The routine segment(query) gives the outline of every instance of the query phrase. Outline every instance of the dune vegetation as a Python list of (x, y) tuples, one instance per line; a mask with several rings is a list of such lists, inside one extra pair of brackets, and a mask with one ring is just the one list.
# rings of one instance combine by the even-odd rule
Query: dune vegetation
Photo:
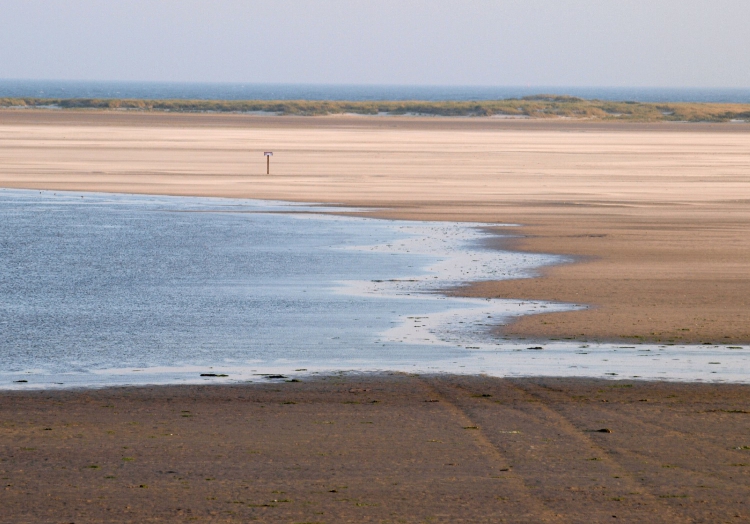
[(606, 120), (649, 121), (725, 122), (735, 120), (750, 121), (750, 104), (720, 103), (645, 103), (626, 101), (587, 100), (563, 95), (536, 95), (517, 99), (462, 101), (315, 101), (301, 100), (277, 101), (255, 100), (171, 100), (101, 99), (0, 98), (0, 108), (37, 108), (193, 112), (249, 113), (258, 112), (282, 115), (300, 115), (311, 116), (345, 114), (374, 115), (405, 115), (542, 118), (561, 118)]

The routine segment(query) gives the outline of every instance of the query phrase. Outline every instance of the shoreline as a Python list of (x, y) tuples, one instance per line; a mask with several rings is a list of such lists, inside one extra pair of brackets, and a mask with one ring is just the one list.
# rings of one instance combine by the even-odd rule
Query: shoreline
[[(549, 269), (539, 279), (478, 284), (462, 290), (467, 296), (516, 298), (590, 304), (596, 306), (584, 312), (525, 318), (504, 331), (511, 336), (592, 340), (743, 344), (750, 342), (750, 261), (749, 160), (744, 143), (748, 126), (729, 124), (625, 124), (447, 119), (340, 117), (250, 117), (226, 115), (175, 115), (50, 112), (0, 114), (1, 152), (7, 163), (0, 171), (0, 187), (254, 198), (300, 202), (319, 201), (375, 209), (369, 216), (394, 219), (524, 223), (513, 249), (572, 256), (583, 262)], [(269, 178), (249, 149), (265, 150), (270, 142), (279, 153)], [(458, 175), (453, 167), (465, 165), (468, 176)]]
[(299, 115), (295, 114), (265, 114), (234, 112), (183, 112), (105, 109), (78, 109), (12, 108), (0, 106), (0, 124), (23, 125), (46, 125), (50, 124), (140, 126), (172, 127), (176, 124), (201, 127), (258, 127), (269, 128), (313, 125), (318, 128), (349, 126), (360, 128), (396, 127), (405, 129), (446, 128), (458, 131), (476, 130), (521, 129), (532, 131), (558, 130), (592, 132), (616, 132), (626, 130), (650, 132), (693, 132), (750, 133), (750, 121), (685, 121), (663, 120), (631, 120), (555, 117), (502, 118), (497, 116), (441, 115), (375, 115), (346, 113), (340, 114)]

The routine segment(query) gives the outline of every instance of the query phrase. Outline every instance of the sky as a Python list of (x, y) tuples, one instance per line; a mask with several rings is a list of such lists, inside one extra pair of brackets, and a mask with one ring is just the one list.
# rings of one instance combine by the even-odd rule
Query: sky
[(32, 79), (223, 82), (434, 85), (686, 87), (750, 87), (750, 1), (746, 0), (333, 0), (63, 0), (0, 0), (0, 79)]

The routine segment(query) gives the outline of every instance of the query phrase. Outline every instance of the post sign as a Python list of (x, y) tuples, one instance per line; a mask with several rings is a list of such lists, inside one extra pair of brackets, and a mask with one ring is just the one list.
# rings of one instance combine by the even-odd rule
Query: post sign
[(273, 152), (264, 152), (264, 156), (273, 156)]

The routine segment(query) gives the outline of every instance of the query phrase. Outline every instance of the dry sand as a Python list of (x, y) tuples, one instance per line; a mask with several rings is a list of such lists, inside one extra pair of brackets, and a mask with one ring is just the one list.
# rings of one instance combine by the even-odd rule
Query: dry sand
[(126, 388), (88, 391), (6, 393), (0, 399), (0, 522), (249, 522), (560, 522), (705, 523), (750, 522), (750, 415), (746, 385), (665, 384), (555, 379), (500, 379), (481, 377), (422, 377), (398, 376), (336, 377), (293, 383), (235, 386)]
[[(503, 331), (523, 337), (598, 339), (605, 340), (629, 338), (691, 342), (750, 343), (750, 124), (629, 124), (534, 120), (368, 117), (271, 117), (75, 111), (0, 111), (0, 186), (8, 187), (263, 198), (388, 207), (375, 215), (386, 217), (522, 223), (514, 248), (579, 256), (579, 263), (547, 270), (545, 278), (476, 284), (459, 292), (470, 295), (558, 300), (597, 306), (587, 311), (526, 317)], [(263, 150), (273, 150), (272, 175), (266, 177)]]

